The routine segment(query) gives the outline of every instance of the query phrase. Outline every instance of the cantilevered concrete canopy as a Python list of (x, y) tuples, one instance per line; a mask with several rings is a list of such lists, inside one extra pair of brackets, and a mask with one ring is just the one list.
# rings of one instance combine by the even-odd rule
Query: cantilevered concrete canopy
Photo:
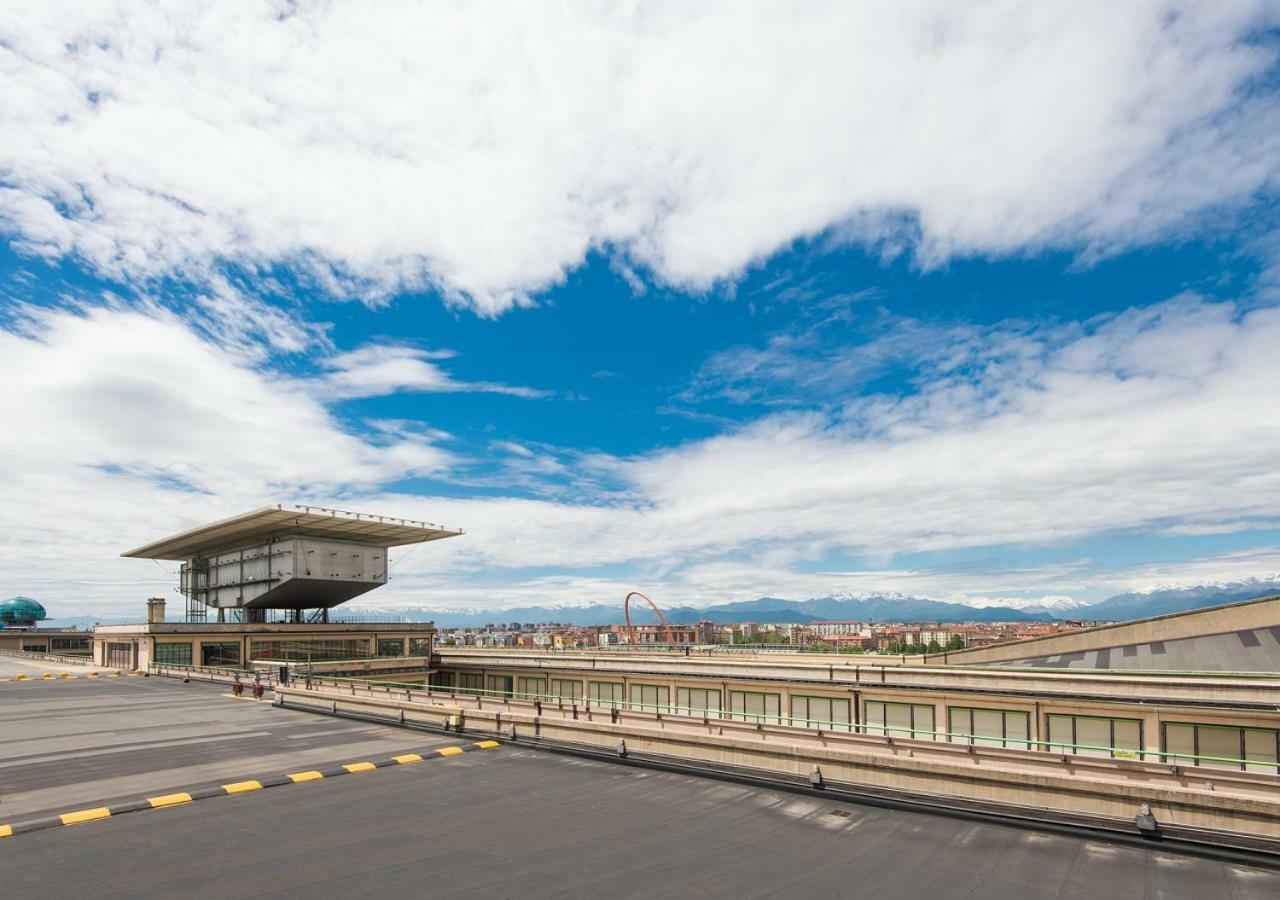
[(437, 540), (463, 534), (460, 529), (450, 529), (430, 523), (314, 507), (277, 504), (179, 533), (123, 553), (123, 557), (184, 561), (276, 537), (302, 537), (335, 539), (381, 547), (391, 547)]

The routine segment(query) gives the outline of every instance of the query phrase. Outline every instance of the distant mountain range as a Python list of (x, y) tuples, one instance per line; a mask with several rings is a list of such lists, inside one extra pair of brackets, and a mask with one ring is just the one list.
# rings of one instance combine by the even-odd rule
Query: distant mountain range
[[(1066, 596), (1039, 600), (982, 600), (969, 603), (947, 602), (893, 593), (839, 594), (799, 601), (770, 597), (704, 607), (679, 606), (663, 610), (670, 622), (685, 625), (705, 619), (718, 623), (746, 621), (782, 623), (802, 623), (825, 620), (924, 622), (954, 623), (963, 621), (990, 622), (1044, 621), (1064, 618), (1109, 621), (1138, 619), (1280, 594), (1280, 577), (1236, 582), (1164, 589), (1143, 593), (1124, 593), (1090, 605)], [(559, 623), (567, 625), (610, 625), (624, 622), (622, 606), (598, 604), (584, 607), (533, 606), (477, 612), (434, 608), (334, 610), (335, 617), (369, 614), (418, 621), (435, 621), (440, 627), (474, 627), (492, 623)], [(40, 624), (46, 627), (91, 627), (95, 623), (137, 621), (136, 617), (56, 617)], [(647, 607), (633, 610), (633, 621), (652, 624), (657, 619)]]
[[(990, 622), (1044, 621), (1062, 618), (1115, 621), (1143, 618), (1280, 594), (1280, 578), (1121, 594), (1090, 605), (1068, 598), (1054, 598), (1049, 601), (1010, 601), (1013, 605), (991, 605), (1000, 601), (982, 601), (971, 604), (939, 601), (899, 594), (834, 595), (801, 601), (769, 597), (704, 607), (678, 606), (663, 610), (669, 622), (687, 625), (705, 619), (718, 623), (747, 621), (785, 623), (837, 620), (952, 623), (969, 621)], [(370, 613), (402, 615), (411, 621), (434, 620), (440, 627), (476, 627), (491, 623), (525, 623), (552, 622), (568, 625), (620, 625), (624, 620), (621, 605), (596, 605), (576, 607), (535, 606), (476, 612), (422, 608), (399, 610), (365, 610)], [(646, 607), (632, 612), (633, 622), (656, 623), (656, 616)]]

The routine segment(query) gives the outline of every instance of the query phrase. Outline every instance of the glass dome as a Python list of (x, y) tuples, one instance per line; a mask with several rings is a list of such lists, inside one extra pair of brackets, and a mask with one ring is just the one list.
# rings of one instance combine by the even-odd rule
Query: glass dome
[(46, 610), (36, 601), (27, 597), (19, 596), (0, 601), (0, 623), (9, 624), (30, 624), (47, 618)]

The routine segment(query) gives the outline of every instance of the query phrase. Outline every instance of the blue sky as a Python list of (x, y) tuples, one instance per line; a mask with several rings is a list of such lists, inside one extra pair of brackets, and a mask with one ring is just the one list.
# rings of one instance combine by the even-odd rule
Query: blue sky
[(512, 30), (487, 6), (456, 13), (365, 5), (249, 5), (215, 14), (198, 6), (0, 19), (0, 67), (8, 82), (0, 157), (0, 364), (8, 384), (0, 455), (11, 482), (1, 501), (0, 592), (34, 595), (60, 614), (119, 614), (172, 587), (171, 573), (115, 555), (160, 534), (271, 502), (302, 502), (437, 521), (468, 529), (467, 536), (413, 553), (370, 605), (469, 608), (611, 602), (636, 587), (670, 604), (892, 591), (979, 604), (1093, 601), (1121, 591), (1280, 575), (1277, 245), (1280, 131), (1274, 6), (1196, 3), (961, 11), (924, 5), (683, 8), (658, 2), (623, 11), (529, 4)]

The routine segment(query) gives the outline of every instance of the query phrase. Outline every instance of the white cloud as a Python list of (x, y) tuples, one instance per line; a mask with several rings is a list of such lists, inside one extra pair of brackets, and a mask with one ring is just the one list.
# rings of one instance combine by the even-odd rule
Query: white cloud
[[(325, 375), (283, 378), (247, 354), (230, 352), (165, 311), (110, 308), (34, 312), (0, 335), (0, 379), (15, 388), (0, 394), (0, 466), (7, 476), (0, 502), (0, 571), (11, 586), (63, 608), (132, 610), (144, 594), (173, 587), (171, 577), (147, 564), (114, 558), (122, 550), (175, 529), (276, 501), (298, 501), (445, 522), (468, 533), (407, 556), (375, 603), (493, 606), (509, 602), (614, 600), (613, 586), (644, 584), (684, 603), (881, 589), (948, 598), (1086, 593), (1172, 584), (1190, 574), (1207, 581), (1276, 574), (1275, 554), (1259, 553), (1116, 574), (1087, 559), (1018, 569), (906, 568), (892, 564), (899, 554), (986, 547), (1045, 546), (1115, 534), (1217, 534), (1241, 522), (1252, 528), (1277, 527), (1280, 487), (1273, 449), (1279, 445), (1280, 306), (1248, 309), (1186, 297), (1078, 326), (1018, 332), (1021, 352), (1009, 354), (1004, 329), (965, 338), (962, 367), (939, 353), (932, 378), (912, 397), (875, 400), (829, 414), (772, 415), (736, 432), (633, 458), (557, 453), (551, 448), (504, 444), (509, 493), (498, 477), (475, 497), (418, 496), (390, 491), (386, 486), (416, 474), (462, 479), (475, 460), (459, 459), (439, 446), (447, 437), (415, 423), (374, 422), (362, 438), (342, 428), (319, 399)], [(827, 555), (872, 560), (854, 571), (811, 571)], [(512, 494), (543, 484), (534, 498)]]
[(453, 358), (451, 351), (426, 351), (410, 347), (393, 345), (388, 346), (368, 345), (355, 350), (335, 355), (324, 360), (322, 365), (331, 372), (314, 386), (327, 396), (337, 399), (378, 396), (401, 391), (424, 392), (485, 392), (506, 394), (530, 399), (548, 396), (548, 392), (525, 387), (511, 386), (490, 382), (468, 382), (456, 380), (432, 361)]
[(178, 272), (212, 279), (219, 264), (305, 269), (334, 291), (374, 298), (401, 287), (432, 284), (485, 313), (497, 313), (558, 282), (594, 248), (684, 287), (706, 288), (799, 238), (833, 229), (838, 238), (897, 248), (913, 244), (927, 264), (958, 254), (1014, 254), (1049, 245), (1101, 253), (1179, 232), (1202, 210), (1228, 208), (1274, 188), (1280, 120), (1275, 97), (1253, 83), (1275, 60), (1274, 47), (1249, 38), (1277, 20), (1267, 3), (1129, 2), (955, 5), (929, 3), (489, 4), (302, 3), (14, 4), (0, 16), (0, 216), (28, 252), (80, 258), (108, 275), (142, 277)]

